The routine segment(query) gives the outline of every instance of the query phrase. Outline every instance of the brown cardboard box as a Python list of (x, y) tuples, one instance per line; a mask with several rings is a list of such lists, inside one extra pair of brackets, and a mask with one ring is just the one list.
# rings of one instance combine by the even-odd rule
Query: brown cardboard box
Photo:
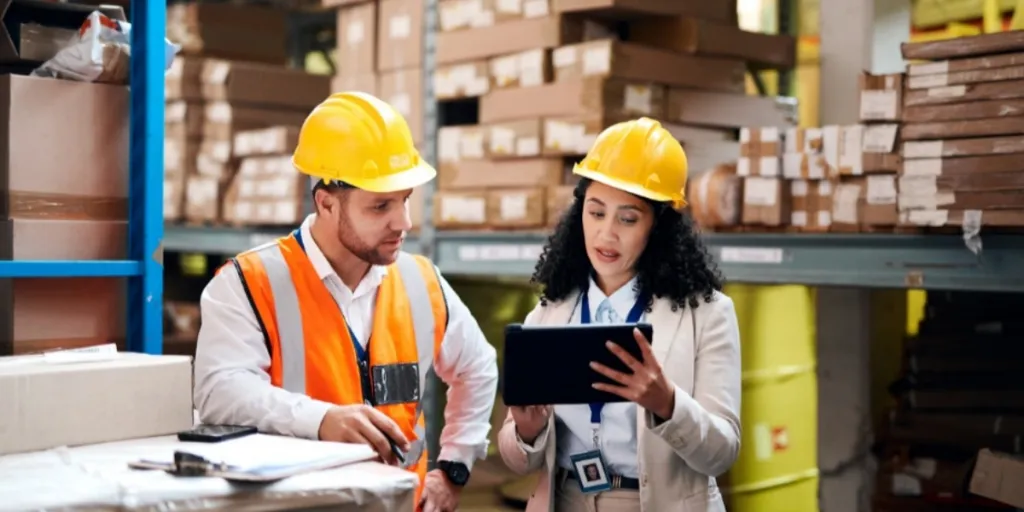
[[(551, 117), (543, 120), (543, 154), (550, 156), (573, 156), (584, 155), (589, 151), (597, 137), (604, 129), (618, 122), (624, 121), (629, 118), (628, 112), (624, 112), (613, 104), (608, 104), (608, 113), (598, 113), (589, 115), (565, 117)], [(673, 125), (663, 125), (668, 131), (672, 132)], [(638, 112), (633, 111), (637, 115), (644, 115)], [(735, 158), (733, 153), (729, 158)]]
[(282, 65), (287, 61), (287, 16), (282, 10), (263, 6), (226, 3), (177, 3), (167, 7), (167, 35), (170, 40), (182, 45), (181, 54), (261, 62)]
[(204, 223), (218, 221), (221, 217), (221, 207), (223, 196), (227, 189), (229, 182), (225, 182), (218, 178), (204, 175), (187, 176), (186, 183), (184, 214), (185, 219), (194, 223)]
[[(474, 125), (440, 127), (438, 131), (438, 170), (441, 175), (440, 179), (443, 187), (444, 176), (450, 173), (457, 173), (458, 165), (464, 161), (483, 160), (486, 156), (486, 139), (488, 132), (486, 127)], [(477, 188), (475, 184), (469, 188)]]
[(164, 212), (163, 216), (165, 221), (175, 222), (182, 219), (183, 213), (186, 176), (183, 172), (178, 174), (165, 174), (164, 181)]
[(380, 0), (379, 28), (377, 33), (378, 39), (378, 56), (377, 71), (382, 72), (417, 67), (422, 64), (423, 46), (423, 17), (424, 9), (422, 0)]
[(749, 176), (778, 177), (782, 175), (782, 163), (780, 158), (776, 156), (753, 156), (751, 157), (740, 157), (737, 162), (737, 174), (744, 177)]
[(549, 0), (441, 0), (438, 5), (439, 23), (441, 32), (450, 32), (464, 29), (490, 27), (498, 23), (525, 18), (534, 18), (546, 16), (550, 13)]
[(562, 12), (596, 14), (616, 16), (656, 15), (690, 16), (729, 23), (736, 24), (738, 15), (736, 2), (731, 0), (719, 1), (644, 0), (551, 0), (554, 12)]
[[(7, 454), (172, 434), (193, 427), (192, 368), (190, 357), (180, 356), (159, 356), (130, 353), (120, 353), (105, 361), (71, 361), (68, 355), (62, 365), (51, 362), (53, 356), (34, 356), (18, 359), (4, 358), (0, 363), (0, 392), (5, 398), (0, 403), (0, 415), (5, 436), (0, 437), (0, 454)], [(54, 421), (55, 408), (76, 421)]]
[(903, 74), (874, 75), (864, 72), (860, 78), (860, 121), (897, 121), (901, 119), (901, 112), (903, 101)]
[(546, 206), (547, 226), (554, 226), (558, 224), (565, 213), (573, 203), (575, 186), (573, 185), (547, 186), (547, 204)]
[(761, 177), (751, 176), (744, 179), (743, 191), (744, 195), (742, 217), (743, 224), (751, 225), (782, 226), (789, 222), (791, 206), (790, 188), (784, 179), (773, 177)]
[(493, 86), (501, 88), (512, 87), (528, 87), (541, 85), (550, 82), (553, 76), (553, 71), (550, 51), (546, 49), (534, 49), (494, 58), (489, 61), (489, 73)]
[(819, 153), (785, 153), (782, 158), (782, 174), (785, 178), (792, 179), (824, 179), (829, 173), (829, 168), (823, 156)]
[(377, 96), (378, 94), (378, 76), (375, 72), (354, 76), (335, 76), (331, 78), (330, 91), (332, 93), (348, 91), (356, 91), (365, 92)]
[(203, 102), (193, 101), (176, 100), (165, 103), (165, 137), (175, 139), (198, 138), (202, 137), (202, 129), (204, 117), (204, 106)]
[(783, 139), (783, 132), (778, 128), (774, 127), (752, 128), (745, 127), (740, 130), (740, 144), (741, 156), (751, 157), (770, 156), (781, 156), (785, 147)]
[(743, 61), (689, 56), (610, 39), (592, 41), (560, 47), (553, 52), (555, 81), (569, 81), (588, 76), (611, 77), (700, 89), (739, 93), (743, 92), (746, 68)]
[(529, 120), (512, 121), (492, 124), (487, 127), (487, 156), (492, 159), (538, 157), (542, 155), (543, 123), (541, 119), (531, 119)]
[(375, 1), (339, 8), (337, 12), (337, 52), (336, 57), (338, 74), (342, 76), (359, 76), (376, 72), (377, 63), (378, 27), (378, 5)]
[(509, 189), (495, 189), (487, 191), (487, 223), (489, 227), (500, 228), (515, 228), (522, 229), (543, 227), (545, 223), (546, 196), (544, 187), (531, 187), (533, 188)]
[(188, 100), (193, 101), (202, 99), (201, 77), (203, 64), (203, 58), (176, 56), (172, 62), (172, 64), (165, 74), (165, 99), (169, 101), (176, 100)]
[(242, 159), (239, 165), (238, 171), (225, 194), (223, 209), (223, 219), (229, 223), (247, 225), (282, 225), (293, 226), (301, 223), (305, 215), (303, 199), (308, 193), (308, 179), (296, 173), (289, 154), (274, 156), (255, 156)]
[(740, 128), (750, 126), (771, 126), (781, 128), (787, 128), (796, 124), (797, 113), (792, 104), (784, 102), (775, 97), (754, 96), (687, 89), (673, 88), (668, 91), (666, 119), (689, 124), (730, 128)]
[(256, 63), (209, 59), (203, 62), (202, 78), (204, 98), (209, 101), (222, 101), (234, 104), (248, 104), (286, 108), (307, 112), (324, 100), (329, 95), (330, 83), (329, 77), (322, 75), (315, 75), (301, 70)]
[(796, 53), (796, 41), (792, 36), (768, 34), (744, 31), (732, 23), (722, 23), (689, 17), (659, 17), (639, 20), (630, 24), (629, 31), (631, 41), (680, 53), (724, 57), (742, 60), (756, 68), (787, 69), (794, 67)]
[(602, 115), (610, 117), (635, 117), (643, 115), (657, 117), (664, 112), (664, 89), (650, 84), (614, 79), (588, 77), (575, 80), (548, 84), (542, 86), (493, 90), (481, 98), (479, 120), (486, 124), (503, 121), (544, 117), (568, 117)]
[(834, 189), (832, 215), (832, 231), (855, 232), (860, 230), (862, 216), (863, 198), (865, 194), (865, 183), (859, 179), (848, 179), (836, 184)]
[(439, 170), (438, 188), (442, 190), (467, 190), (493, 188), (516, 188), (554, 186), (563, 184), (565, 174), (565, 164), (561, 158), (525, 158), (492, 161), (486, 160), (464, 160), (452, 165), (447, 165)]
[(553, 48), (582, 40), (584, 29), (583, 22), (552, 15), (540, 18), (516, 20), (496, 24), (492, 27), (478, 28), (438, 34), (437, 41), (436, 59), (440, 65), (501, 56), (529, 50)]
[(379, 97), (388, 103), (404, 116), (408, 123), (415, 143), (423, 143), (423, 136), (424, 122), (422, 104), (422, 92), (423, 68), (409, 68), (400, 70), (382, 73), (379, 80)]
[(1019, 508), (1024, 508), (1024, 487), (1018, 484), (1024, 480), (1024, 459), (1007, 454), (995, 452), (988, 449), (982, 449), (978, 454), (976, 465), (970, 478), (969, 489), (971, 493), (982, 496)]
[(301, 126), (308, 114), (303, 111), (235, 105), (224, 102), (212, 102), (206, 104), (204, 108), (205, 122), (203, 128), (203, 136), (205, 142), (218, 141), (230, 144), (236, 134), (241, 131), (282, 125), (293, 126)]
[(434, 84), (434, 91), (436, 98), (440, 100), (457, 99), (481, 96), (490, 90), (491, 81), (488, 75), (488, 64), (485, 59), (471, 62), (438, 67), (433, 76)]
[(439, 228), (478, 228), (486, 225), (487, 217), (487, 192), (483, 190), (470, 190), (462, 191), (440, 190), (434, 194), (434, 209), (433, 214), (435, 226)]
[(293, 126), (278, 126), (263, 129), (244, 131), (237, 133), (233, 141), (233, 157), (244, 157), (262, 155), (291, 155), (297, 145), (299, 129)]
[(165, 136), (164, 143), (164, 166), (165, 174), (191, 174), (196, 172), (196, 162), (199, 151), (201, 140), (200, 138), (181, 137), (173, 138)]
[(821, 128), (815, 127), (790, 127), (784, 133), (784, 147), (786, 153), (822, 154), (823, 148), (823, 133)]

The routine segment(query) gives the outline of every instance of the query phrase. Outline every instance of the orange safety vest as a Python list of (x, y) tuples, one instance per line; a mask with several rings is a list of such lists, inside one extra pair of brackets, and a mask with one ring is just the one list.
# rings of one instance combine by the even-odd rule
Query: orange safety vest
[[(272, 385), (322, 401), (340, 405), (368, 403), (395, 421), (412, 444), (404, 467), (420, 475), (415, 504), (419, 502), (427, 467), (427, 454), (422, 402), (427, 376), (444, 337), (447, 321), (447, 305), (436, 269), (428, 259), (402, 252), (395, 263), (391, 265), (378, 290), (372, 329), (372, 343), (368, 344), (368, 368), (361, 369), (356, 346), (342, 313), (306, 255), (298, 230), (293, 234), (236, 256), (231, 262), (239, 272), (248, 297), (261, 325), (271, 356), (269, 371)], [(419, 379), (414, 399), (401, 403), (378, 404), (374, 396), (386, 396), (397, 391), (385, 388), (391, 381), (364, 383), (374, 367), (386, 368), (392, 365), (416, 365)]]

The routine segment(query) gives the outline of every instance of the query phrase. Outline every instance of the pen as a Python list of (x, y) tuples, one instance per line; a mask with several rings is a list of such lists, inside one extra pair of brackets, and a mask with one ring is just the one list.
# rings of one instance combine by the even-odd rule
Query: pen
[(394, 440), (385, 434), (390, 446), (392, 452), (398, 460), (400, 464), (405, 464), (405, 456)]

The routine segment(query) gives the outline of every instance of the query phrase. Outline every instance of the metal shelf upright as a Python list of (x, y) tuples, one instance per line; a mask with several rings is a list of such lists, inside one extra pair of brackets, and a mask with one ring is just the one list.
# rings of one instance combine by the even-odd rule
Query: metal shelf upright
[(165, 0), (132, 0), (130, 11), (131, 20), (130, 103), (128, 260), (60, 260), (0, 261), (0, 279), (28, 278), (123, 277), (128, 279), (127, 348), (132, 351), (158, 354), (162, 352), (163, 238), (163, 173), (164, 95), (166, 4)]

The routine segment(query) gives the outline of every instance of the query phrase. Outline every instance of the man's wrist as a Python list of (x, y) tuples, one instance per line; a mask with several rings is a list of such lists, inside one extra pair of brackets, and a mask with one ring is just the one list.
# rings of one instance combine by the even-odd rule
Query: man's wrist
[(464, 487), (468, 481), (470, 476), (470, 471), (468, 466), (461, 462), (449, 460), (438, 460), (437, 467), (445, 476), (449, 482), (458, 488)]

